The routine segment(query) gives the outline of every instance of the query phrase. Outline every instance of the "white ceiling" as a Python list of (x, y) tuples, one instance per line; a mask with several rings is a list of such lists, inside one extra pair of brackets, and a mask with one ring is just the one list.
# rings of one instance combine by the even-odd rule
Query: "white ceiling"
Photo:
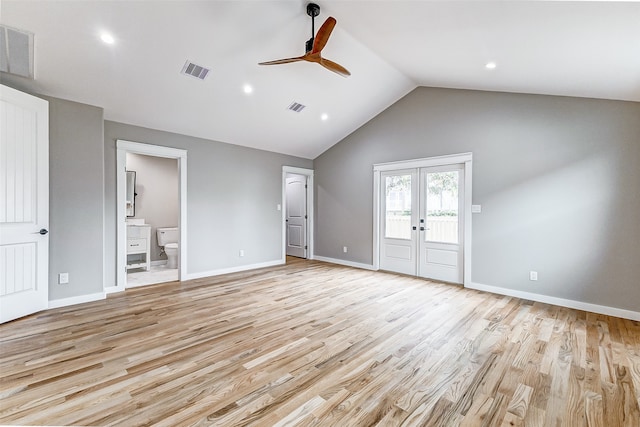
[[(311, 31), (311, 18), (306, 15), (306, 1), (241, 1), (49, 1), (1, 0), (0, 23), (35, 33), (35, 81), (2, 74), (2, 81), (22, 89), (103, 107), (106, 119), (309, 158), (315, 158), (417, 86), (446, 87), (640, 101), (640, 2), (444, 1), (347, 1), (333, 0), (317, 1), (323, 10), (316, 20), (316, 30), (330, 14), (339, 21), (322, 55), (347, 67), (353, 76), (344, 78), (308, 62), (258, 67), (257, 62), (302, 55)], [(204, 82), (179, 74), (186, 59), (213, 69)], [(99, 40), (101, 31), (109, 31), (117, 41), (111, 46)], [(299, 114), (286, 108), (293, 100), (308, 106)], [(486, 70), (485, 63), (495, 60), (497, 69)], [(245, 84), (254, 86), (251, 96), (242, 91)], [(328, 121), (319, 120), (322, 113), (330, 115)]]

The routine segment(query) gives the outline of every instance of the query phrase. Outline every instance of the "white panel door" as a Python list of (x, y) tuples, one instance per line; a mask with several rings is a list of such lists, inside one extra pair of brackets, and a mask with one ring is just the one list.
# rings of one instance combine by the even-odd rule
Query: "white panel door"
[(0, 295), (0, 322), (5, 322), (48, 308), (48, 166), (48, 105), (46, 101), (4, 86), (0, 85)]
[(285, 191), (286, 201), (286, 237), (287, 241), (286, 248), (286, 254), (292, 256), (307, 258), (307, 190), (307, 177), (302, 175), (291, 175), (286, 178), (285, 183), (286, 187)]
[(456, 283), (463, 283), (463, 260), (464, 188), (464, 170), (463, 165), (450, 165), (420, 169), (420, 182), (419, 257), (418, 276)]
[(400, 170), (382, 173), (380, 185), (380, 204), (381, 208), (380, 217), (380, 269), (413, 275), (417, 274), (417, 261), (416, 257), (417, 245), (417, 234), (416, 227), (418, 206), (417, 202), (418, 190), (418, 176), (416, 168), (409, 170)]

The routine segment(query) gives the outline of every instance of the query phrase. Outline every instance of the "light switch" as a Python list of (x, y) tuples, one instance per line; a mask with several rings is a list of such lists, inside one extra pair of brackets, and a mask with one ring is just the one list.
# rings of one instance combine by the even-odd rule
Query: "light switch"
[(482, 210), (481, 205), (472, 205), (471, 210), (472, 213), (481, 213)]

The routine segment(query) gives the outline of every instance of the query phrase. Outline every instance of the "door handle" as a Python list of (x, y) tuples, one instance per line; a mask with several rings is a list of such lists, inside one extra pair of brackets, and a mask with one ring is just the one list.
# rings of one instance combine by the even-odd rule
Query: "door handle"
[(43, 228), (38, 231), (38, 232), (32, 234), (37, 234), (44, 235), (48, 234), (48, 230), (44, 228)]
[(421, 226), (420, 229), (420, 231), (424, 231), (425, 229), (425, 227)]
[(415, 231), (417, 228), (416, 226), (413, 226), (412, 229), (413, 230)]

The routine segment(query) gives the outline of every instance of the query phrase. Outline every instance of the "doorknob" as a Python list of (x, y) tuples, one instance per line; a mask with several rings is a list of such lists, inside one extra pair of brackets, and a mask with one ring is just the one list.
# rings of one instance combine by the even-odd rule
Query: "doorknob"
[(420, 229), (420, 231), (424, 231), (425, 229), (425, 227), (421, 226)]
[[(40, 229), (37, 233), (37, 234), (44, 235), (48, 234), (48, 230), (44, 228)], [(34, 234), (36, 234), (35, 232)]]
[(415, 231), (417, 228), (418, 227), (414, 226), (411, 228)]

